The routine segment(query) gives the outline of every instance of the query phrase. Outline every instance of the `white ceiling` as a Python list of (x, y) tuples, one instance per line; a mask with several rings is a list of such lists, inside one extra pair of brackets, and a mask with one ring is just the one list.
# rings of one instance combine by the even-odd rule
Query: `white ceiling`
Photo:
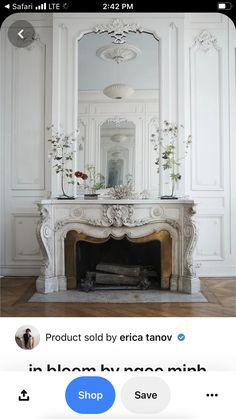
[(124, 83), (129, 85), (136, 89), (142, 89), (147, 90), (158, 89), (158, 41), (152, 35), (144, 33), (131, 33), (127, 35), (127, 43), (137, 46), (142, 52), (141, 56), (137, 57), (133, 60), (119, 64), (105, 61), (96, 56), (97, 49), (101, 47), (112, 43), (112, 39), (110, 35), (106, 34), (98, 34), (92, 33), (86, 35), (79, 41), (78, 46), (79, 72), (78, 76), (79, 80), (79, 90), (102, 90), (107, 86), (114, 83)]

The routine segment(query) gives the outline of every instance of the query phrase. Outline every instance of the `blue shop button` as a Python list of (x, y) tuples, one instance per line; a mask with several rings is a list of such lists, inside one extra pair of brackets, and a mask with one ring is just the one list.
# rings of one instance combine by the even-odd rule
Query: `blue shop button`
[(115, 390), (111, 382), (106, 379), (102, 377), (96, 376), (91, 376), (89, 377), (80, 377), (75, 379), (71, 381), (67, 387), (65, 395), (66, 401), (70, 408), (76, 412), (82, 414), (99, 414), (105, 412), (111, 408), (115, 400)]

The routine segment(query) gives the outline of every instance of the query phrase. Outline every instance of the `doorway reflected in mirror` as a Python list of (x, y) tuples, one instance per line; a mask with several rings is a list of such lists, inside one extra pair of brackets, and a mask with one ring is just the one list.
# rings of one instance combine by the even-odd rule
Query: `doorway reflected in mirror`
[(101, 172), (105, 178), (105, 187), (114, 187), (118, 185), (122, 185), (127, 184), (130, 178), (134, 179), (135, 173), (135, 127), (134, 123), (127, 121), (120, 123), (119, 125), (114, 122), (108, 122), (103, 123), (100, 130), (101, 148), (101, 159), (100, 163), (101, 167)]

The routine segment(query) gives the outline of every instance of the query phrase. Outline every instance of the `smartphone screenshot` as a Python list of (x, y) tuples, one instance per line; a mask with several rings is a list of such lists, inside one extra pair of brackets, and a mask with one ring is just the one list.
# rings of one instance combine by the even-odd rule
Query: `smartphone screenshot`
[(151, 4), (133, 0), (112, 2), (1, 2), (0, 9), (0, 281), (1, 301), (0, 416), (5, 419), (123, 418), (128, 419), (235, 419), (236, 345), (236, 162), (236, 35), (233, 2), (207, 2), (203, 5)]

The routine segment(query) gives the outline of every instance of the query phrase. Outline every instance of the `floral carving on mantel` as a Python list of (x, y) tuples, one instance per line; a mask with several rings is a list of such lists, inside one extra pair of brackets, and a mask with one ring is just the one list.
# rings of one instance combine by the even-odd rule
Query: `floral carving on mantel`
[(195, 38), (194, 42), (194, 46), (195, 45), (199, 48), (205, 52), (207, 52), (212, 48), (218, 49), (217, 44), (217, 40), (209, 31), (205, 30), (204, 30)]
[(124, 23), (122, 20), (118, 19), (114, 19), (112, 23), (104, 24), (99, 24), (94, 27), (93, 30), (96, 33), (101, 33), (108, 32), (108, 35), (109, 33), (113, 39), (114, 37), (113, 43), (118, 44), (122, 44), (126, 42), (126, 37), (129, 32), (132, 32), (137, 33), (137, 32), (141, 33), (143, 32), (143, 28), (139, 25), (135, 23), (129, 24), (131, 23)]
[(180, 226), (178, 222), (176, 220), (170, 219), (165, 219), (164, 222), (168, 224), (172, 227), (177, 230), (180, 230)]
[(83, 214), (83, 212), (82, 208), (76, 207), (77, 208), (72, 208), (70, 211), (70, 215), (75, 218), (81, 218)]
[(90, 219), (87, 220), (88, 224), (96, 226), (112, 227), (110, 226), (119, 227), (125, 226), (128, 227), (132, 227), (141, 226), (150, 223), (150, 219), (141, 219), (137, 220), (133, 219), (134, 210), (132, 205), (122, 205), (116, 204), (118, 205), (103, 205), (103, 218), (94, 220)]
[(164, 214), (162, 209), (158, 207), (151, 211), (151, 217), (140, 219), (134, 219), (134, 209), (132, 204), (127, 205), (117, 204), (104, 204), (103, 207), (101, 217), (96, 219), (90, 218), (83, 218), (83, 211), (78, 210), (78, 212), (71, 213), (72, 218), (67, 218), (59, 220), (56, 223), (53, 230), (55, 233), (63, 229), (66, 225), (78, 223), (83, 224), (87, 224), (96, 227), (113, 227), (117, 228), (124, 227), (134, 227), (143, 226), (149, 224), (160, 223), (164, 223), (168, 224), (173, 228), (180, 231), (181, 229), (180, 224), (176, 220), (169, 218), (163, 218)]
[(151, 211), (151, 216), (157, 218), (163, 217), (164, 215), (164, 211), (163, 207), (159, 206), (152, 208)]

